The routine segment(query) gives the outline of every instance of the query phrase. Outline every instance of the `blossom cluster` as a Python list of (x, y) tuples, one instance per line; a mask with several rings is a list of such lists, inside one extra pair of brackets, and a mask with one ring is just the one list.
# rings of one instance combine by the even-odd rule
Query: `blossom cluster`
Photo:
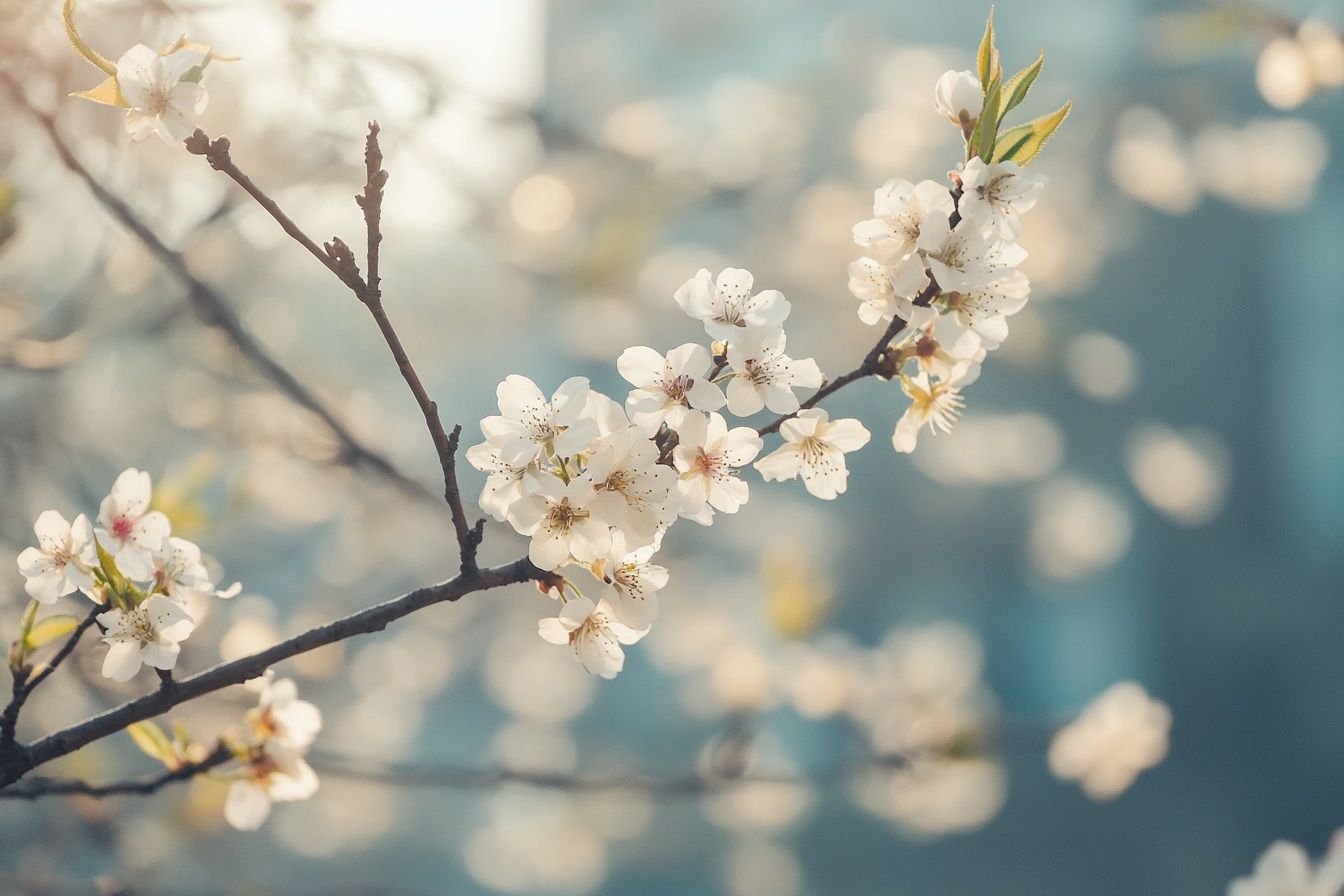
[[(657, 612), (657, 593), (668, 583), (668, 570), (651, 562), (668, 528), (681, 518), (710, 526), (718, 513), (734, 513), (749, 500), (750, 487), (740, 474), (751, 463), (766, 481), (801, 478), (811, 494), (829, 500), (845, 491), (848, 473), (843, 455), (865, 445), (870, 435), (857, 420), (830, 420), (823, 409), (802, 409), (796, 389), (821, 387), (823, 377), (815, 360), (789, 357), (784, 327), (791, 305), (777, 289), (756, 291), (751, 273), (730, 267), (715, 277), (703, 268), (675, 292), (674, 299), (687, 314), (703, 324), (710, 344), (686, 343), (665, 353), (643, 345), (624, 350), (616, 368), (631, 387), (623, 404), (591, 388), (585, 378), (566, 379), (549, 398), (528, 378), (512, 374), (496, 390), (500, 414), (481, 421), (485, 441), (468, 449), (467, 460), (489, 475), (479, 502), (485, 510), (530, 538), (529, 559), (541, 569), (552, 572), (571, 567), (587, 570), (598, 583), (592, 597), (564, 578), (549, 592), (565, 603), (558, 616), (541, 620), (540, 635), (553, 643), (572, 646), (585, 669), (612, 678), (624, 664), (623, 648), (648, 632)], [(780, 428), (785, 444), (758, 460), (764, 445), (755, 428), (732, 425), (723, 413), (746, 418), (765, 410), (791, 416)]]
[(225, 804), (225, 819), (238, 830), (256, 830), (269, 816), (272, 803), (297, 801), (311, 797), (318, 789), (318, 778), (304, 757), (322, 726), (321, 712), (311, 703), (298, 698), (296, 684), (290, 679), (275, 680), (269, 670), (264, 677), (247, 684), (259, 692), (258, 705), (245, 715), (242, 742), (230, 745), (236, 759), (222, 774), (231, 781)]
[(16, 558), (28, 595), (37, 603), (50, 604), (77, 591), (108, 610), (96, 617), (109, 649), (103, 660), (102, 675), (117, 681), (129, 681), (144, 665), (167, 671), (175, 667), (182, 643), (191, 633), (195, 624), (190, 607), (211, 598), (231, 598), (241, 591), (240, 583), (218, 590), (199, 545), (171, 534), (171, 520), (162, 512), (151, 508), (152, 487), (150, 474), (133, 468), (123, 471), (101, 504), (94, 523), (81, 513), (71, 522), (56, 510), (43, 511), (33, 526), (39, 545), (24, 549)]
[(1300, 845), (1287, 841), (1278, 841), (1270, 845), (1258, 859), (1251, 875), (1237, 878), (1229, 884), (1225, 896), (1337, 896), (1344, 891), (1344, 829), (1340, 829), (1333, 837), (1326, 855), (1316, 864)]
[(1051, 770), (1057, 777), (1077, 781), (1088, 796), (1098, 801), (1112, 799), (1128, 788), (1141, 772), (1160, 763), (1167, 753), (1171, 714), (1166, 705), (1150, 697), (1141, 686), (1133, 682), (1121, 682), (1110, 687), (1087, 706), (1080, 716), (1057, 733), (1049, 748), (1048, 759)]

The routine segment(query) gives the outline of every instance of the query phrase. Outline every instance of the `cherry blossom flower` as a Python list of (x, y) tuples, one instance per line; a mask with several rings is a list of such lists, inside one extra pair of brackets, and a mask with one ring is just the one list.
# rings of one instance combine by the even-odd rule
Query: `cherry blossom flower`
[(625, 404), (631, 420), (648, 437), (652, 437), (664, 422), (674, 430), (679, 427), (689, 410), (714, 411), (723, 407), (725, 402), (721, 389), (707, 378), (712, 361), (709, 352), (704, 346), (688, 342), (669, 352), (665, 357), (651, 348), (639, 346), (626, 349), (618, 359), (617, 366), (621, 376), (635, 387), (629, 394)]
[(1141, 686), (1132, 682), (1121, 682), (1109, 688), (1091, 703), (1078, 718), (1057, 733), (1049, 748), (1049, 764), (1053, 773), (1060, 778), (1078, 780), (1085, 793), (1095, 800), (1110, 800), (1129, 787), (1141, 771), (1156, 765), (1166, 756), (1172, 714), (1166, 705), (1149, 697)]
[(979, 79), (975, 73), (970, 71), (948, 71), (941, 76), (935, 84), (934, 95), (934, 105), (937, 112), (962, 128), (964, 134), (968, 137), (983, 108), (984, 96), (983, 89)]
[(292, 679), (273, 680), (269, 678), (263, 684), (258, 705), (255, 709), (249, 711), (247, 721), (254, 734), (263, 742), (278, 742), (291, 749), (303, 750), (311, 745), (322, 726), (321, 713), (314, 704), (298, 698), (296, 685)]
[(180, 604), (184, 605), (193, 598), (210, 597), (232, 598), (241, 591), (241, 583), (235, 583), (225, 590), (217, 590), (207, 569), (199, 546), (185, 539), (170, 536), (153, 555), (154, 572), (153, 579), (156, 590)]
[(790, 304), (779, 290), (765, 290), (752, 296), (753, 276), (746, 270), (729, 268), (722, 271), (716, 280), (712, 280), (709, 270), (702, 269), (675, 292), (674, 299), (688, 315), (703, 322), (707, 332), (715, 340), (733, 341), (743, 328), (782, 325), (789, 314)]
[(497, 399), (501, 416), (492, 416), (481, 420), (481, 429), (489, 444), (498, 449), (502, 461), (514, 467), (523, 467), (551, 453), (558, 457), (571, 457), (585, 450), (599, 430), (592, 419), (580, 419), (589, 401), (589, 383), (585, 377), (572, 377), (562, 383), (549, 401), (533, 381), (521, 375), (510, 375), (497, 387)]
[(824, 379), (815, 359), (791, 359), (785, 355), (786, 338), (782, 329), (768, 328), (748, 332), (728, 347), (727, 358), (735, 374), (727, 385), (727, 407), (736, 416), (751, 416), (767, 406), (773, 413), (787, 414), (798, 410), (799, 402), (792, 390), (796, 387), (819, 388)]
[(268, 817), (273, 803), (303, 800), (311, 797), (320, 786), (317, 776), (298, 750), (273, 739), (252, 752), (230, 786), (225, 803), (225, 818), (231, 826), (238, 830), (249, 831), (258, 829)]
[(586, 477), (577, 477), (567, 484), (552, 476), (541, 481), (537, 490), (514, 503), (509, 512), (509, 521), (519, 533), (530, 536), (529, 557), (534, 564), (545, 570), (557, 569), (571, 558), (581, 563), (590, 563), (605, 555), (611, 544), (610, 522), (593, 516), (588, 506), (596, 495), (592, 482)]
[(45, 604), (53, 603), (60, 597), (80, 589), (91, 595), (94, 584), (89, 570), (97, 564), (92, 528), (87, 518), (80, 513), (71, 524), (56, 510), (48, 510), (40, 514), (33, 529), (38, 539), (38, 547), (25, 548), (17, 557), (18, 568), (25, 577), (25, 590), (33, 599)]
[(669, 576), (668, 569), (650, 562), (658, 546), (650, 544), (633, 551), (629, 550), (623, 535), (618, 532), (613, 535), (612, 549), (601, 568), (602, 578), (607, 587), (607, 598), (619, 621), (636, 631), (647, 631), (656, 617), (658, 608), (657, 593), (668, 584)]
[(846, 490), (848, 473), (843, 454), (860, 449), (870, 440), (870, 432), (856, 419), (829, 420), (826, 410), (814, 408), (800, 411), (797, 416), (785, 421), (779, 429), (786, 443), (756, 463), (754, 467), (766, 481), (785, 481), (801, 476), (810, 494), (830, 501)]
[(207, 95), (201, 84), (182, 80), (185, 75), (206, 63), (207, 56), (198, 50), (182, 48), (163, 57), (145, 45), (136, 45), (126, 52), (116, 64), (116, 81), (119, 92), (130, 106), (126, 120), (126, 128), (131, 140), (140, 141), (155, 133), (168, 143), (180, 143), (193, 133), (195, 126), (192, 116), (200, 115), (206, 107)]
[(180, 649), (179, 643), (187, 638), (194, 628), (193, 620), (179, 604), (162, 595), (152, 595), (129, 611), (118, 608), (99, 614), (97, 620), (108, 631), (102, 640), (111, 645), (102, 667), (104, 677), (121, 682), (130, 680), (143, 664), (164, 670), (175, 668)]
[(937, 315), (933, 309), (914, 305), (913, 300), (929, 282), (921, 257), (913, 256), (890, 267), (870, 258), (864, 257), (850, 263), (848, 268), (850, 292), (861, 301), (857, 316), (866, 324), (874, 325), (898, 316), (909, 323), (917, 326)]
[(964, 370), (958, 370), (952, 378), (931, 382), (927, 374), (920, 370), (914, 377), (901, 375), (901, 388), (911, 400), (911, 404), (897, 423), (892, 440), (895, 450), (902, 453), (910, 453), (915, 449), (919, 431), (926, 423), (933, 432), (950, 432), (965, 403), (958, 390)]
[(762, 448), (761, 438), (750, 427), (740, 427), (729, 430), (723, 417), (717, 413), (690, 416), (678, 432), (679, 442), (672, 455), (678, 473), (677, 490), (680, 499), (679, 514), (708, 526), (712, 520), (712, 509), (732, 514), (748, 500), (748, 485), (739, 476), (738, 469), (752, 461)]
[(158, 551), (170, 534), (171, 526), (167, 516), (161, 512), (149, 510), (152, 489), (150, 474), (130, 467), (118, 476), (109, 495), (101, 502), (96, 535), (103, 547), (112, 553), (119, 570), (125, 575), (136, 580), (147, 580), (153, 578), (153, 552)]
[(649, 544), (655, 535), (676, 475), (668, 466), (658, 464), (659, 452), (656, 446), (635, 427), (627, 427), (595, 443), (585, 475), (597, 492), (587, 506), (590, 512), (626, 535), (635, 545)]
[(644, 634), (620, 622), (610, 604), (605, 601), (595, 604), (590, 598), (580, 597), (567, 602), (557, 617), (547, 617), (540, 620), (538, 630), (541, 637), (550, 643), (572, 647), (579, 661), (587, 671), (611, 680), (621, 671), (625, 659), (622, 645), (636, 643)]
[(964, 388), (977, 380), (981, 371), (981, 363), (988, 354), (977, 332), (959, 328), (947, 318), (942, 318), (930, 324), (914, 338), (908, 351), (924, 374), (944, 380), (956, 379), (958, 388)]
[(1020, 216), (1034, 206), (1048, 180), (1043, 176), (1023, 169), (1011, 160), (987, 165), (977, 157), (967, 162), (960, 174), (963, 192), (958, 207), (963, 219), (974, 222), (989, 234), (1005, 239), (1015, 239), (1021, 231), (1022, 224)]
[(972, 222), (963, 220), (956, 228), (951, 228), (946, 220), (939, 223), (930, 222), (928, 229), (931, 238), (936, 237), (936, 243), (925, 255), (930, 271), (942, 292), (960, 292), (992, 282), (1004, 271), (1001, 262), (1005, 252), (987, 238), (979, 226)]
[(605, 437), (628, 427), (631, 423), (622, 404), (603, 393), (590, 389), (586, 406), (579, 416), (579, 421), (591, 423), (595, 430), (594, 438)]
[(1252, 875), (1235, 879), (1229, 885), (1226, 896), (1338, 896), (1344, 889), (1344, 845), (1337, 832), (1334, 845), (1316, 868), (1305, 850), (1297, 844), (1286, 841), (1278, 841), (1270, 845), (1257, 861)]
[(485, 484), (479, 498), (480, 507), (500, 522), (504, 521), (512, 504), (524, 495), (526, 488), (525, 477), (536, 469), (529, 463), (515, 465), (507, 462), (502, 458), (500, 449), (484, 441), (467, 449), (465, 456), (468, 462), (478, 470), (488, 474)]
[(977, 334), (987, 349), (998, 348), (1008, 336), (1007, 317), (1017, 313), (1027, 304), (1030, 293), (1029, 279), (1017, 269), (1004, 268), (999, 276), (990, 282), (961, 291), (945, 292), (941, 300), (947, 310), (958, 323)]
[[(937, 246), (943, 235), (935, 227), (941, 221), (944, 230), (955, 207), (950, 192), (944, 185), (928, 179), (914, 184), (901, 179), (892, 179), (874, 192), (873, 218), (854, 225), (853, 236), (856, 243), (871, 250), (873, 257), (889, 265), (905, 259), (918, 250), (931, 250)], [(926, 233), (933, 224), (934, 229)]]

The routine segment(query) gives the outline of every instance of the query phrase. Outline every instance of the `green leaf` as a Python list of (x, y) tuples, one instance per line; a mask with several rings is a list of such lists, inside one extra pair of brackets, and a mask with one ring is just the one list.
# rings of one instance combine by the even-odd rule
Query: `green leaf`
[(171, 742), (161, 729), (153, 721), (144, 721), (131, 724), (126, 730), (136, 744), (144, 753), (166, 765), (171, 766), (176, 765), (177, 757)]
[(1024, 166), (1036, 157), (1046, 142), (1053, 134), (1071, 111), (1071, 101), (1056, 111), (1004, 132), (995, 143), (993, 155), (994, 161), (1012, 161)]
[(102, 70), (106, 74), (114, 78), (116, 74), (116, 65), (92, 49), (81, 37), (74, 23), (75, 0), (65, 0), (63, 8), (63, 18), (66, 34), (73, 47), (86, 61)]
[(995, 143), (1001, 111), (1002, 88), (999, 78), (995, 77), (986, 96), (985, 104), (977, 123), (970, 148), (971, 154), (979, 156), (987, 162), (991, 157)]
[(71, 96), (121, 108), (129, 108), (129, 104), (121, 94), (115, 77), (109, 77), (96, 86), (87, 90), (74, 92)]
[(994, 70), (997, 65), (993, 21), (994, 9), (992, 5), (987, 19), (984, 34), (977, 53), (977, 65), (979, 77), (985, 94), (987, 97), (990, 86), (995, 74)]
[(116, 564), (114, 558), (101, 544), (95, 536), (94, 541), (101, 568), (108, 583), (118, 592), (124, 588), (125, 581)]
[(1002, 109), (1002, 113), (1006, 114), (1022, 102), (1026, 97), (1029, 90), (1042, 70), (1045, 54), (1042, 48), (1036, 61), (1012, 76), (1003, 88), (1003, 92), (1006, 97)]
[(39, 649), (62, 637), (75, 629), (81, 621), (79, 617), (72, 615), (60, 614), (45, 617), (34, 624), (31, 628), (26, 638), (27, 647), (31, 651)]
[(21, 618), (18, 636), (11, 645), (8, 658), (11, 671), (17, 675), (25, 666), (29, 652), (28, 639), (40, 604), (35, 600), (30, 600)]

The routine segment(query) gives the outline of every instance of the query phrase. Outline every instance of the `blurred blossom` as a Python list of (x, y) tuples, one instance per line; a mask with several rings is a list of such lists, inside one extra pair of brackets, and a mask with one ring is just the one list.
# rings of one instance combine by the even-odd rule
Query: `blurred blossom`
[(1126, 465), (1135, 486), (1148, 503), (1177, 521), (1192, 525), (1208, 522), (1221, 510), (1227, 487), (1230, 464), (1227, 451), (1222, 442), (1210, 434), (1197, 432), (1183, 434), (1164, 426), (1146, 425), (1138, 429), (1129, 439), (1126, 455)]
[(975, 414), (963, 418), (952, 432), (940, 437), (938, 451), (917, 453), (913, 457), (916, 467), (931, 479), (944, 484), (971, 485), (1001, 485), (1040, 479), (1056, 471), (1063, 460), (1065, 444), (1059, 428), (1051, 419), (1035, 413), (1001, 415)]
[(472, 826), (472, 833), (461, 847), (467, 870), (476, 881), (492, 889), (510, 893), (591, 893), (606, 879), (608, 864), (605, 842), (577, 815), (574, 796), (554, 791), (544, 791), (507, 784), (486, 801), (486, 819)]
[[(877, 105), (859, 119), (850, 136), (850, 151), (869, 175), (888, 177), (897, 172), (921, 169), (932, 163), (932, 159), (951, 145), (953, 131), (936, 116), (929, 114), (932, 103), (932, 86), (961, 54), (937, 48), (909, 47), (893, 51), (881, 65), (876, 79), (872, 80), (870, 89)], [(867, 215), (860, 215), (849, 220), (861, 220)]]
[(1308, 18), (1299, 27), (1295, 35), (1278, 35), (1267, 42), (1260, 52), (1255, 69), (1256, 85), (1266, 102), (1278, 109), (1289, 110), (1301, 105), (1320, 89), (1344, 85), (1344, 40), (1336, 29), (1320, 19)]
[(833, 638), (815, 647), (810, 644), (789, 644), (780, 657), (782, 683), (790, 703), (799, 714), (808, 718), (825, 718), (846, 710), (850, 705), (858, 686), (859, 670), (855, 649), (845, 641)]
[(1337, 896), (1344, 888), (1344, 828), (1335, 836), (1325, 857), (1315, 866), (1305, 850), (1295, 843), (1280, 841), (1271, 844), (1257, 860), (1252, 875), (1237, 878), (1230, 883), (1227, 890), (1227, 896)]
[(529, 720), (519, 720), (508, 724), (495, 733), (493, 740), (493, 751), (502, 767), (522, 771), (572, 773), (578, 765), (578, 746), (572, 734), (563, 727)]
[(1007, 787), (1005, 774), (997, 762), (982, 758), (935, 757), (914, 759), (903, 767), (868, 769), (856, 779), (852, 791), (856, 803), (866, 810), (893, 823), (906, 834), (917, 837), (931, 837), (979, 828), (994, 817), (1003, 805)]
[(1131, 348), (1115, 337), (1099, 331), (1085, 331), (1070, 339), (1064, 350), (1064, 371), (1072, 385), (1085, 395), (1100, 401), (1119, 401), (1131, 395), (1139, 377), (1139, 361)]
[(575, 210), (575, 199), (573, 191), (563, 179), (552, 173), (539, 173), (526, 178), (515, 188), (509, 201), (509, 208), (518, 226), (534, 234), (549, 234), (560, 230), (568, 224)]
[(504, 625), (490, 644), (485, 663), (485, 680), (487, 692), (495, 703), (519, 717), (547, 722), (561, 722), (574, 718), (586, 708), (594, 697), (597, 680), (576, 664), (570, 651), (536, 649), (535, 623), (531, 628)]
[(725, 891), (732, 896), (794, 896), (801, 891), (803, 879), (800, 863), (791, 851), (773, 841), (754, 838), (745, 838), (734, 843), (728, 853), (724, 875)]
[(1094, 800), (1110, 800), (1128, 788), (1141, 772), (1160, 763), (1167, 754), (1171, 714), (1166, 705), (1149, 697), (1141, 686), (1132, 682), (1122, 682), (1109, 688), (1088, 705), (1078, 719), (1061, 729), (1051, 743), (1048, 758), (1051, 771), (1062, 779), (1077, 780), (1086, 794)]
[(226, 662), (234, 660), (274, 645), (279, 639), (276, 627), (276, 616), (275, 605), (270, 599), (255, 595), (243, 595), (231, 600), (227, 612), (232, 621), (220, 640), (220, 658)]
[(1210, 126), (1201, 131), (1194, 140), (1193, 155), (1202, 184), (1211, 194), (1247, 208), (1274, 211), (1290, 211), (1308, 202), (1325, 167), (1328, 155), (1328, 145), (1318, 127), (1302, 119), (1254, 120), (1242, 127)]
[(633, 158), (652, 161), (665, 154), (673, 144), (679, 140), (679, 129), (670, 111), (664, 103), (653, 99), (626, 103), (617, 106), (608, 113), (602, 125), (601, 132), (604, 142), (615, 150)]
[(1047, 483), (1034, 499), (1028, 541), (1029, 556), (1038, 571), (1051, 578), (1069, 581), (1083, 578), (1110, 566), (1120, 559), (1128, 549), (1132, 535), (1133, 524), (1129, 508), (1108, 489), (1078, 477), (1066, 476)]
[(1163, 114), (1151, 108), (1135, 106), (1125, 110), (1119, 117), (1115, 142), (1111, 150), (1110, 167), (1112, 178), (1123, 191), (1144, 204), (1169, 214), (1186, 214), (1196, 207), (1200, 198), (1199, 178), (1189, 153), (1181, 144), (1174, 127)]
[(275, 835), (280, 842), (300, 855), (312, 858), (330, 858), (353, 855), (373, 849), (381, 838), (389, 833), (401, 818), (396, 803), (399, 795), (397, 790), (367, 783), (326, 779), (318, 792), (312, 799), (288, 805), (285, 812), (277, 814), (273, 822)]

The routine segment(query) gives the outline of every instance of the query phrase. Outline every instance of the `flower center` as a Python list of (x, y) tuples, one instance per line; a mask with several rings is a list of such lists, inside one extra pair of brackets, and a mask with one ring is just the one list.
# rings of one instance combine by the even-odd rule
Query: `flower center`
[(692, 378), (684, 374), (671, 379), (665, 379), (661, 382), (660, 386), (668, 398), (683, 405), (687, 404), (686, 396), (694, 382)]
[(133, 523), (126, 515), (119, 515), (113, 520), (112, 527), (112, 534), (119, 539), (124, 540), (130, 538), (133, 530)]

